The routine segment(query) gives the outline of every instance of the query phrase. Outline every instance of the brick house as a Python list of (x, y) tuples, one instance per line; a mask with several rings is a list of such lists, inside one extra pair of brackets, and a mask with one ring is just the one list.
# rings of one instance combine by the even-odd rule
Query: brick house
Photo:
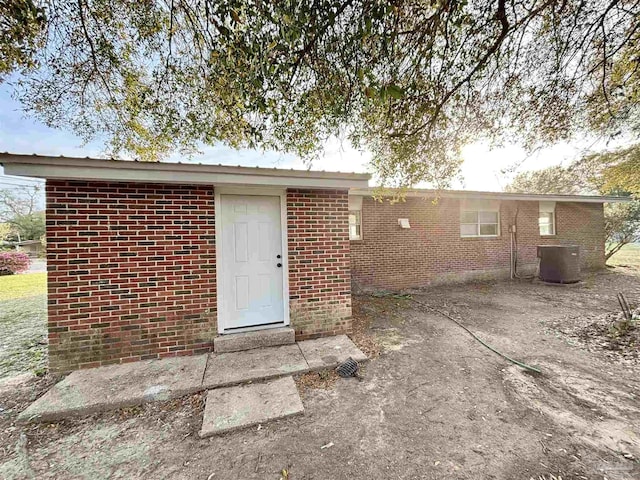
[[(354, 235), (350, 244), (352, 279), (357, 286), (393, 289), (400, 289), (445, 283), (494, 278), (509, 278), (512, 272), (511, 264), (512, 250), (517, 261), (515, 275), (532, 275), (537, 267), (537, 245), (579, 245), (581, 249), (581, 268), (587, 271), (605, 267), (603, 203), (621, 200), (611, 197), (478, 192), (413, 190), (408, 193), (403, 201), (395, 202), (373, 200), (374, 189), (352, 189), (350, 193), (353, 223), (361, 220), (361, 235)], [(409, 228), (399, 227), (399, 219), (407, 219)]]
[(550, 196), (473, 192), (413, 190), (402, 202), (379, 201), (368, 187), (369, 175), (188, 164), (155, 163), (0, 154), (6, 174), (46, 178), (49, 360), (52, 372), (140, 360), (210, 352), (217, 339), (248, 332), (288, 329), (298, 340), (351, 332), (351, 286), (396, 289), (477, 278), (510, 276), (512, 251), (517, 253), (517, 272), (523, 274), (536, 268), (536, 245), (561, 243), (580, 244), (584, 268), (604, 267), (603, 202), (616, 200), (602, 197)]

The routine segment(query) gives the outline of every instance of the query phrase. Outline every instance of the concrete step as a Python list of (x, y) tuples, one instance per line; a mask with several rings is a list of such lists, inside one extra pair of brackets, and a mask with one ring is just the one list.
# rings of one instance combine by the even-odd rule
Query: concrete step
[(295, 343), (295, 334), (293, 329), (288, 327), (282, 327), (248, 332), (221, 335), (214, 338), (214, 352), (219, 353), (242, 351), (266, 347), (270, 347), (291, 344)]
[(142, 404), (146, 402), (162, 401), (175, 398), (196, 392), (248, 382), (260, 382), (271, 378), (284, 377), (325, 368), (332, 368), (350, 357), (357, 361), (365, 361), (366, 357), (346, 335), (340, 335), (273, 347), (245, 351), (170, 358), (106, 366), (72, 372), (33, 403), (18, 416), (19, 421), (55, 421), (65, 418)]
[(293, 378), (289, 376), (265, 382), (222, 388), (208, 391), (206, 401), (202, 426), (199, 436), (203, 438), (283, 418), (305, 412)]
[(309, 366), (298, 344), (292, 344), (237, 352), (215, 353), (210, 355), (206, 370), (202, 382), (203, 389), (212, 389), (252, 381), (258, 381), (306, 372), (309, 370)]

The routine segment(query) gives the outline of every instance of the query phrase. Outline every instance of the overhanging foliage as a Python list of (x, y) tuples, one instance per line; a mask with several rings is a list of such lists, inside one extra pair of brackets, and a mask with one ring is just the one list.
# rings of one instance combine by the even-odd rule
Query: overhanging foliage
[(640, 20), (638, 1), (562, 0), (433, 1), (335, 0), (265, 2), (242, 0), (167, 0), (163, 1), (93, 0), (53, 1), (9, 0), (38, 17), (42, 6), (47, 18), (42, 25), (31, 15), (2, 29), (19, 33), (2, 37), (5, 70), (23, 69), (19, 96), (27, 109), (51, 126), (71, 128), (87, 139), (106, 133), (113, 153), (125, 152), (152, 161), (172, 150), (192, 151), (200, 142), (292, 152), (310, 160), (320, 153), (327, 138), (335, 135), (371, 152), (374, 172), (388, 185), (410, 185), (423, 180), (443, 184), (458, 171), (460, 146), (475, 139), (514, 140), (531, 147), (568, 138), (579, 131), (601, 135), (638, 134)]
[[(551, 194), (596, 194), (632, 197), (632, 201), (625, 203), (610, 203), (604, 205), (605, 256), (607, 260), (626, 244), (640, 241), (640, 188), (632, 189), (639, 173), (633, 170), (633, 162), (637, 162), (637, 157), (640, 146), (633, 147), (585, 156), (567, 167), (557, 166), (535, 171), (522, 172), (516, 176), (505, 190), (513, 192)], [(629, 173), (622, 175), (620, 171)]]

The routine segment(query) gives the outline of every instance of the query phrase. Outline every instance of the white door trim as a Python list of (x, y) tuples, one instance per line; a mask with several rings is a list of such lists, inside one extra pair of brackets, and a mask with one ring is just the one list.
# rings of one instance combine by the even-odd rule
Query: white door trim
[[(216, 239), (216, 276), (217, 322), (219, 334), (238, 333), (242, 331), (259, 330), (269, 328), (277, 328), (290, 325), (289, 292), (289, 278), (288, 259), (289, 255), (288, 246), (287, 217), (287, 204), (286, 189), (278, 188), (229, 187), (214, 187), (214, 208)], [(282, 245), (283, 303), (284, 323), (271, 326), (260, 326), (235, 329), (231, 332), (225, 332), (225, 325), (222, 316), (224, 302), (222, 284), (223, 280), (222, 269), (222, 248), (221, 239), (222, 226), (221, 213), (222, 195), (237, 195), (244, 196), (248, 195), (271, 196), (276, 196), (280, 198), (280, 210)]]

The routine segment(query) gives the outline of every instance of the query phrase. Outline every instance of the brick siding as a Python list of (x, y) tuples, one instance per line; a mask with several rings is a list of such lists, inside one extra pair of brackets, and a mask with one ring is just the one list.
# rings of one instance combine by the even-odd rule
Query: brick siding
[[(460, 238), (460, 205), (458, 199), (442, 198), (438, 200), (411, 197), (400, 203), (378, 202), (365, 196), (362, 207), (362, 240), (351, 241), (351, 260), (352, 274), (355, 284), (364, 287), (398, 289), (481, 278), (505, 276), (509, 275), (510, 253), (509, 225), (514, 225), (517, 211), (518, 262), (522, 271), (531, 271), (536, 262), (536, 246), (546, 244), (577, 244), (581, 246), (581, 258), (583, 269), (604, 268), (604, 224), (602, 204), (557, 202), (556, 207), (556, 236), (540, 237), (538, 223), (539, 203), (529, 201), (502, 201), (500, 208), (501, 233), (497, 238)], [(398, 218), (409, 218), (411, 226), (409, 230), (398, 227)]]
[[(217, 332), (216, 307), (215, 224), (214, 190), (212, 186), (200, 186), (130, 183), (47, 181), (47, 228), (49, 357), (50, 371), (63, 371), (140, 360), (209, 352)], [(291, 324), (298, 339), (349, 332), (351, 316), (348, 225), (348, 197), (346, 191), (318, 190), (291, 190), (287, 193)]]
[(48, 311), (50, 370), (61, 371), (131, 361), (207, 352), (216, 333), (216, 293), (214, 196), (212, 186), (164, 185), (155, 184), (47, 181), (47, 213)]
[[(214, 198), (213, 186), (93, 182), (47, 181), (47, 234), (49, 341), (50, 370), (59, 371), (146, 359), (208, 352), (217, 333)], [(601, 204), (558, 203), (556, 207), (557, 236), (542, 239), (538, 232), (538, 202), (505, 202), (501, 203), (501, 234), (498, 238), (460, 239), (459, 202), (454, 199), (427, 200), (409, 197), (405, 203), (374, 202), (371, 198), (363, 198), (362, 225), (363, 241), (348, 241), (348, 191), (289, 189), (287, 193), (287, 220), (289, 272), (290, 319), (298, 340), (351, 331), (351, 276), (357, 284), (394, 289), (427, 285), (434, 282), (464, 279), (467, 275), (502, 272), (509, 270), (509, 228), (517, 214), (519, 264), (524, 268), (536, 263), (536, 246), (540, 244), (572, 243), (581, 245), (583, 267), (596, 268), (604, 266), (603, 213)], [(397, 218), (410, 218), (411, 229), (405, 231), (397, 225)]]
[(287, 193), (287, 221), (289, 258), (290, 319), (298, 340), (349, 332), (351, 328), (351, 287), (348, 224), (348, 191), (306, 190), (290, 189)]

